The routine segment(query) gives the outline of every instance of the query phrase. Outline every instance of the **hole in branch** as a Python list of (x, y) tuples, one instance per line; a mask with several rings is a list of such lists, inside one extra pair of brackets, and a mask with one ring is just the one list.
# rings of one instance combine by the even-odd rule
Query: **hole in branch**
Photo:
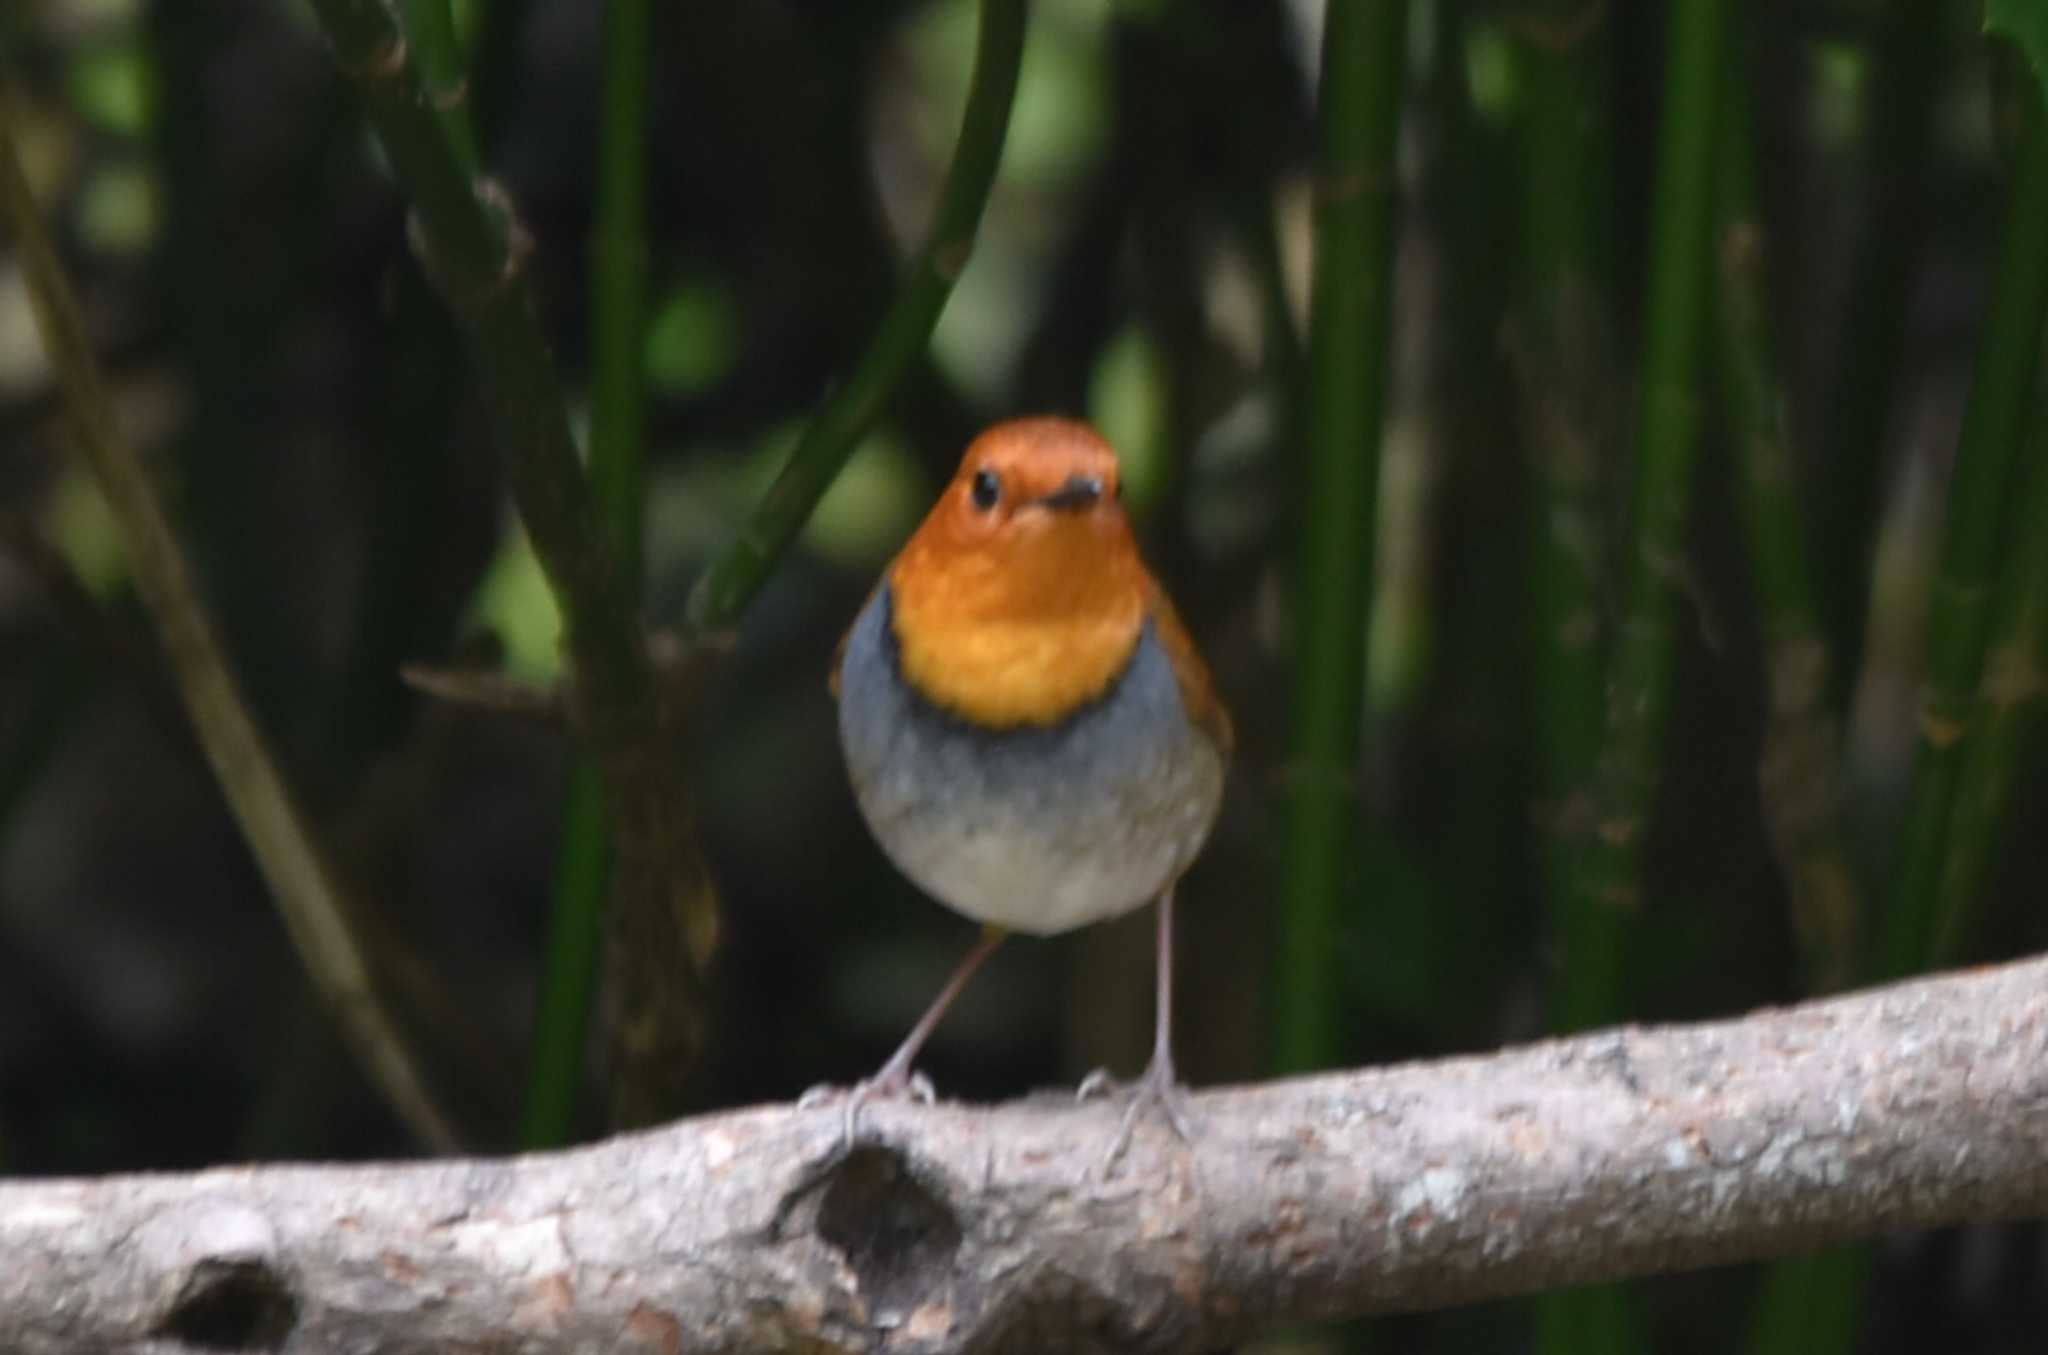
[(843, 1254), (859, 1280), (871, 1313), (906, 1312), (916, 1307), (922, 1294), (947, 1273), (961, 1241), (960, 1224), (948, 1203), (915, 1178), (898, 1152), (880, 1146), (855, 1147), (837, 1166), (820, 1199), (816, 1224), (819, 1235)]
[(219, 1351), (275, 1350), (281, 1347), (297, 1322), (298, 1304), (287, 1283), (270, 1265), (258, 1260), (208, 1258), (195, 1265), (171, 1307), (157, 1327), (156, 1334), (170, 1337), (197, 1349)]

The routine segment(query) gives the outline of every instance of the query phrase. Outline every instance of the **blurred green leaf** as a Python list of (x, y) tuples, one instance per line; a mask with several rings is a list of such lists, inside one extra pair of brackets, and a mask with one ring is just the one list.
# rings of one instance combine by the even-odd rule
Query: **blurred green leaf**
[(1088, 393), (1088, 418), (1120, 454), (1124, 499), (1140, 515), (1150, 507), (1163, 488), (1168, 468), (1166, 441), (1169, 423), (1169, 397), (1166, 362), (1156, 343), (1143, 327), (1131, 324), (1104, 346), (1095, 364)]
[(121, 40), (92, 44), (78, 51), (71, 60), (68, 83), (71, 100), (87, 119), (104, 130), (125, 136), (140, 136), (150, 129), (156, 102), (155, 75), (144, 48), (137, 41)]
[(2019, 47), (2038, 80), (2048, 87), (2048, 0), (1986, 0), (1984, 29), (1987, 34), (2006, 37)]
[(87, 243), (98, 252), (118, 256), (133, 256), (146, 250), (156, 239), (160, 218), (156, 178), (148, 167), (135, 161), (116, 161), (96, 170), (83, 188), (76, 208), (79, 228)]
[[(868, 569), (887, 559), (901, 543), (930, 494), (913, 459), (901, 443), (884, 429), (864, 439), (830, 487), (807, 523), (801, 538), (804, 545), (831, 563), (849, 569)], [(780, 465), (780, 455), (768, 464)]]
[(112, 512), (91, 473), (78, 464), (67, 463), (45, 508), (45, 531), (89, 593), (103, 600), (116, 594), (127, 582), (128, 567)]
[[(764, 494), (805, 428), (801, 418), (777, 423), (743, 450), (717, 446), (697, 446), (655, 467), (648, 488), (648, 564), (653, 578), (723, 548), (748, 510)], [(891, 429), (883, 427), (862, 440), (799, 534), (801, 546), (839, 568), (870, 572), (897, 550), (933, 494), (914, 460)]]
[(698, 395), (716, 387), (732, 369), (739, 355), (739, 322), (730, 292), (709, 282), (689, 282), (676, 286), (663, 300), (649, 325), (645, 350), (645, 370), (650, 381), (668, 395), (683, 397)]
[(469, 620), (495, 634), (503, 648), (503, 670), (513, 677), (536, 682), (551, 680), (560, 669), (561, 620), (552, 594), (524, 531), (512, 530), (505, 534), (474, 596)]
[[(1003, 181), (1035, 188), (1080, 172), (1102, 152), (1110, 126), (1102, 21), (1098, 6), (1042, 5), (1034, 13), (1020, 70), (1016, 101), (1002, 163)], [(966, 98), (976, 27), (976, 9), (968, 0), (926, 7), (908, 31), (908, 47), (920, 81), (913, 116), (919, 139), (935, 173), (945, 164)]]
[(1027, 187), (1078, 175), (1101, 154), (1111, 122), (1099, 27), (1046, 21), (1035, 27), (1025, 50), (1004, 170), (1010, 181)]
[(1512, 38), (1504, 27), (1489, 23), (1473, 23), (1466, 28), (1464, 47), (1465, 78), (1472, 106), (1480, 121), (1493, 125), (1503, 125), (1512, 117), (1519, 94)]
[(1804, 95), (1807, 126), (1819, 148), (1838, 152), (1852, 146), (1862, 134), (1872, 65), (1868, 54), (1860, 44), (1824, 41), (1814, 44), (1807, 58), (1810, 86)]
[(466, 48), (475, 38), (482, 24), (486, 6), (484, 0), (451, 0), (450, 9), (458, 39)]

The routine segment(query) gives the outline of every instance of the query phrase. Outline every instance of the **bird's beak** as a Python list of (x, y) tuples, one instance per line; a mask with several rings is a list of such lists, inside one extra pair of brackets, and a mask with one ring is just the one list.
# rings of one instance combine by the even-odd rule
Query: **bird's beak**
[(1091, 508), (1102, 499), (1104, 487), (1099, 477), (1077, 475), (1069, 478), (1059, 489), (1036, 500), (1037, 504), (1057, 512), (1078, 512)]

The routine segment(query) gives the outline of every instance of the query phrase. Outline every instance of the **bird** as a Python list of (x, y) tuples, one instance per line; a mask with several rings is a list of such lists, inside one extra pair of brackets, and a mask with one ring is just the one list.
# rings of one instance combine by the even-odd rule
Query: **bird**
[(862, 1101), (930, 1092), (912, 1063), (949, 1006), (1008, 934), (1053, 935), (1158, 904), (1155, 1043), (1109, 1154), (1120, 1155), (1141, 1109), (1156, 1104), (1182, 1139), (1190, 1137), (1171, 1050), (1173, 890), (1206, 841), (1218, 816), (1234, 741), (1232, 722), (1203, 659), (1163, 588), (1142, 561), (1123, 500), (1119, 461), (1111, 445), (1085, 422), (1034, 416), (996, 424), (971, 441), (953, 478), (872, 590), (835, 654), (832, 677), (842, 750), (859, 810), (886, 857), (926, 894), (983, 925), (981, 935), (887, 1063), (852, 1091), (845, 1108), (849, 1142)]

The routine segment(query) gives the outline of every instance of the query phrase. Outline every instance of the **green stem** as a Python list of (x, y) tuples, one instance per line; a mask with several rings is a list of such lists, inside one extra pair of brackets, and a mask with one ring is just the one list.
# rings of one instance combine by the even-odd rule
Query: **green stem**
[(1826, 490), (1815, 506), (1820, 515), (1819, 559), (1835, 652), (1845, 657), (1833, 696), (1844, 703), (1861, 657), (1875, 545), (1891, 458), (1886, 456), (1895, 409), (1910, 300), (1932, 200), (1927, 173), (1934, 99), (1940, 86), (1942, 38), (1953, 0), (1891, 0), (1870, 60), (1873, 72), (1861, 110), (1869, 128), (1862, 170), (1866, 186), (1857, 220), (1863, 222), (1842, 329), (1843, 364), (1834, 377), (1827, 425)]
[(2036, 527), (2019, 533), (2011, 560), (2000, 583), (1971, 732), (1955, 792), (1939, 895), (1939, 919), (1931, 957), (1936, 966), (1956, 963), (1969, 957), (1985, 890), (2010, 813), (2015, 790), (2037, 748), (2048, 691), (2048, 533), (2037, 526), (2048, 522), (2048, 428), (2044, 428), (2037, 386), (2034, 442), (2018, 519)]
[(528, 1149), (555, 1146), (567, 1141), (573, 1131), (590, 1013), (598, 972), (605, 911), (603, 905), (611, 874), (601, 787), (589, 763), (581, 763), (572, 774), (568, 790), (536, 1016), (531, 1068), (520, 1130), (520, 1144)]
[(1750, 82), (1744, 76), (1746, 52), (1731, 28), (1718, 138), (1716, 358), (1733, 455), (1730, 470), (1766, 652), (1770, 712), (1761, 750), (1759, 780), (1767, 826), (1785, 878), (1810, 992), (1836, 990), (1851, 981), (1859, 958), (1860, 899), (1840, 833), (1840, 735), (1829, 640), (1806, 535), (1808, 521), (1786, 421), (1787, 401), (1767, 303), (1765, 235), (1756, 200)]
[(1708, 292), (1716, 111), (1722, 20), (1718, 0), (1680, 0), (1671, 11), (1667, 36), (1666, 90), (1653, 194), (1641, 407), (1630, 537), (1622, 565), (1621, 616), (1609, 665), (1608, 704), (1597, 786), (1597, 848), (1587, 855), (1571, 909), (1582, 927), (1574, 937), (1603, 959), (1581, 970), (1575, 955), (1559, 1010), (1568, 1027), (1611, 1020), (1628, 1010), (1622, 952), (1628, 920), (1640, 905), (1646, 833), (1662, 774), (1675, 672), (1679, 582), (1686, 568), (1702, 399), (1700, 387)]
[(1355, 787), (1364, 697), (1365, 648), (1380, 438), (1384, 419), (1394, 236), (1395, 146), (1403, 95), (1406, 0), (1350, 0), (1329, 8), (1323, 40), (1319, 128), (1318, 199), (1306, 393), (1307, 470), (1302, 491), (1304, 540), (1299, 560), (1292, 784), (1279, 959), (1274, 1000), (1274, 1063), (1283, 1070), (1328, 1066), (1340, 1047), (1336, 941), (1358, 809)]
[[(643, 358), (647, 279), (647, 145), (651, 20), (648, 0), (607, 0), (604, 11), (597, 187), (591, 263), (592, 295), (590, 478), (599, 521), (621, 567), (628, 590), (637, 595), (642, 553), (645, 388)], [(587, 761), (571, 775), (522, 1132), (524, 1146), (541, 1147), (564, 1142), (572, 1128), (612, 877), (606, 844), (610, 836), (601, 782)]]
[[(2048, 532), (2017, 530), (1997, 585), (1968, 737), (1962, 749), (1943, 856), (1929, 960), (1935, 966), (1957, 963), (1973, 948), (1983, 901), (2015, 793), (2039, 734), (2043, 715), (2044, 671), (2048, 671)], [(2036, 69), (2012, 46), (1995, 48), (1994, 87), (1999, 96), (2001, 124), (2015, 132), (2014, 162), (2025, 175), (2027, 156), (2042, 156), (2048, 125)], [(2022, 486), (2016, 524), (2040, 524), (2048, 507), (2048, 439), (2043, 439), (2043, 393), (2038, 368), (2032, 380), (2033, 439), (2025, 465), (2012, 473)]]
[(449, 0), (398, 0), (399, 11), (412, 55), (420, 71), (423, 86), (463, 168), (474, 173), (479, 159), (469, 111), (465, 63)]
[[(525, 246), (503, 194), (464, 172), (441, 121), (434, 113), (391, 10), (380, 0), (312, 0), (338, 65), (358, 82), (394, 173), (413, 204), (415, 245), (428, 274), (447, 300), (474, 367), (515, 502), (565, 622), (565, 645), (575, 673), (576, 728), (604, 783), (620, 865), (619, 908), (645, 921), (649, 937), (683, 934), (688, 942), (663, 947), (673, 1011), (703, 1011), (701, 969), (716, 931), (716, 901), (695, 839), (687, 785), (673, 745), (674, 721), (655, 684), (629, 586), (604, 539), (567, 419), (566, 405), (523, 273)], [(668, 1057), (685, 1061), (693, 1050), (694, 1035)]]
[(113, 424), (111, 399), (70, 285), (36, 210), (16, 150), (11, 97), (0, 89), (0, 210), (15, 241), (43, 341), (60, 381), (78, 442), (116, 521), (137, 589), (157, 631), (202, 748), (311, 978), (365, 1071), (420, 1140), (439, 1151), (454, 1151), (458, 1137), (429, 1090), (420, 1062), (378, 993), (366, 947), (351, 921), (352, 910), (322, 843), (288, 783), (250, 709), (197, 589), (188, 563), (139, 457)]
[[(1575, 1030), (1606, 1016), (1620, 955), (1614, 912), (1570, 887), (1593, 847), (1591, 790), (1600, 744), (1604, 684), (1601, 587), (1609, 549), (1601, 499), (1613, 419), (1608, 203), (1612, 194), (1606, 6), (1534, 0), (1517, 14), (1517, 55), (1523, 90), (1520, 244), (1511, 360), (1521, 398), (1534, 481), (1525, 531), (1533, 702), (1530, 755), (1539, 846), (1539, 877), (1547, 930), (1564, 963), (1549, 998), (1552, 1027)], [(1625, 1287), (1606, 1285), (1547, 1294), (1536, 1304), (1535, 1347), (1546, 1355), (1607, 1355), (1637, 1348), (1640, 1326)]]
[(1592, 1020), (1571, 995), (1581, 989), (1606, 992), (1611, 961), (1606, 909), (1581, 908), (1570, 886), (1592, 846), (1592, 781), (1600, 744), (1603, 684), (1601, 583), (1607, 557), (1601, 490), (1612, 422), (1613, 363), (1611, 358), (1607, 204), (1611, 191), (1606, 9), (1536, 2), (1518, 15), (1518, 63), (1523, 89), (1520, 251), (1510, 354), (1528, 435), (1535, 493), (1530, 494), (1527, 538), (1532, 702), (1530, 750), (1544, 907), (1550, 936), (1562, 952), (1566, 978), (1552, 995), (1552, 1026), (1572, 1030)]
[(1993, 591), (2009, 530), (2008, 501), (2018, 486), (2016, 472), (2048, 299), (2048, 148), (2039, 87), (2025, 80), (2023, 117), (2000, 248), (1952, 472), (1940, 557), (1929, 606), (1929, 653), (1920, 720), (1921, 736), (1903, 829), (1897, 891), (1886, 909), (1876, 956), (1879, 975), (1891, 978), (1926, 966), (1934, 950), (1950, 820), (1963, 768), (1972, 750), (1972, 720), (1987, 643)]
[(763, 583), (858, 442), (879, 417), (892, 392), (924, 352), (953, 287), (970, 259), (973, 240), (996, 174), (1013, 105), (1024, 36), (1027, 0), (982, 0), (972, 83), (956, 146), (928, 237), (851, 376), (827, 401), (806, 430), (790, 458), (740, 533), (693, 588), (686, 611), (690, 627), (700, 633), (729, 628)]
[(1753, 1310), (1745, 1348), (1749, 1355), (1830, 1355), (1857, 1351), (1873, 1255), (1867, 1247), (1846, 1247), (1776, 1261), (1767, 1271)]
[(637, 596), (641, 564), (643, 452), (646, 398), (643, 356), (648, 278), (646, 125), (650, 109), (649, 80), (652, 39), (650, 0), (605, 0), (602, 76), (602, 101), (592, 264), (591, 482), (600, 522), (620, 564), (627, 591)]

